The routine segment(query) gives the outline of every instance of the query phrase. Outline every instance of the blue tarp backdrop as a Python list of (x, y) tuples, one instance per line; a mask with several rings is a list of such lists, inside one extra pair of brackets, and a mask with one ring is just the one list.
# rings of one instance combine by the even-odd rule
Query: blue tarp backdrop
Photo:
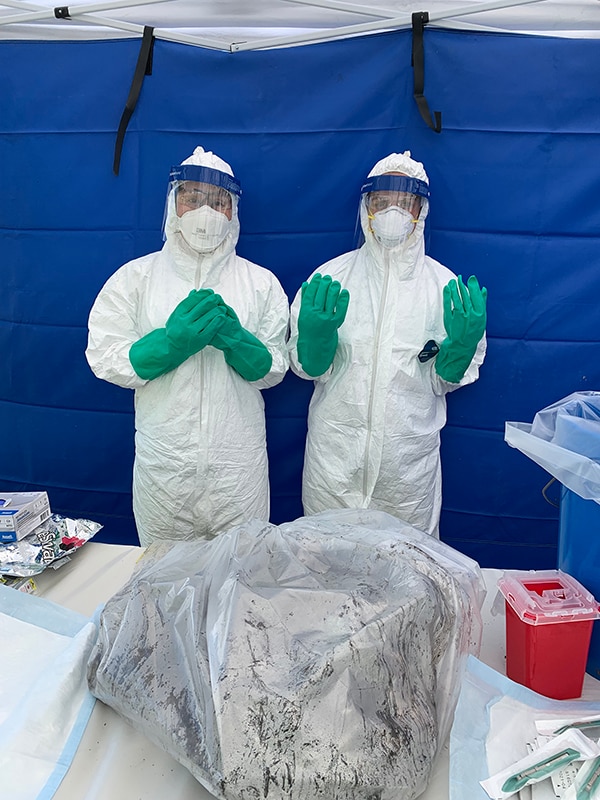
[[(162, 247), (160, 231), (169, 169), (200, 144), (230, 162), (242, 183), (240, 254), (275, 271), (291, 299), (304, 278), (319, 264), (352, 247), (359, 187), (373, 163), (390, 152), (408, 149), (429, 171), (432, 195), (428, 231), (428, 253), (465, 277), (474, 272), (489, 289), (488, 354), (477, 383), (450, 396), (448, 422), (442, 437), (444, 490), (441, 538), (488, 566), (537, 569), (556, 567), (557, 512), (540, 494), (550, 476), (503, 441), (504, 420), (531, 421), (536, 411), (574, 391), (600, 388), (600, 41), (425, 30), (425, 93), (431, 108), (443, 112), (443, 131), (437, 135), (422, 121), (412, 97), (411, 34), (404, 31), (291, 48), (230, 54), (156, 40), (152, 74), (147, 76), (126, 135), (119, 177), (111, 172), (115, 137), (138, 55), (140, 40), (69, 42), (0, 41), (0, 168), (0, 268), (2, 275), (0, 346), (4, 361), (0, 391), (1, 438), (0, 485), (4, 490), (48, 489), (53, 511), (103, 522), (98, 540), (137, 544), (130, 494), (133, 453), (133, 393), (95, 379), (84, 358), (89, 308), (105, 280), (125, 261)], [(273, 523), (301, 516), (300, 490), (307, 405), (313, 385), (289, 374), (281, 385), (266, 392)]]

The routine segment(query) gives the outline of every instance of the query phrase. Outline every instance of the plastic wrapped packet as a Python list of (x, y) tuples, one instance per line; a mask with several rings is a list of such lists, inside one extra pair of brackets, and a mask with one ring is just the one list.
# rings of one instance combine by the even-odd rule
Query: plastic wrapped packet
[(449, 729), (467, 654), (478, 650), (481, 631), (480, 605), (485, 591), (477, 563), (381, 511), (344, 510), (307, 517), (279, 526), (254, 521), (237, 527), (209, 542), (182, 542), (156, 552), (150, 546), (129, 583), (107, 603), (101, 616), (99, 638), (87, 669), (91, 691), (189, 769), (213, 795), (233, 800), (269, 797), (291, 800), (346, 800), (411, 800), (423, 792)]
[[(453, 724), (450, 744), (449, 799), (457, 800), (489, 800), (488, 795), (480, 783), (536, 750), (550, 737), (540, 735), (540, 730), (550, 730), (559, 737), (569, 722), (600, 719), (600, 700), (558, 700), (545, 697), (512, 680), (470, 656), (467, 665)], [(526, 786), (520, 790), (520, 795), (533, 790), (532, 797), (557, 798), (552, 781), (541, 781), (530, 788)], [(564, 768), (559, 782), (567, 787), (576, 773), (577, 762), (574, 766)], [(593, 728), (587, 732), (582, 725), (581, 732), (590, 734), (590, 741), (594, 744), (597, 734)]]
[(97, 533), (103, 526), (99, 523), (84, 519), (70, 519), (57, 514), (53, 515), (30, 534), (17, 542), (0, 544), (0, 574), (12, 576), (27, 577), (37, 575), (47, 568), (83, 545)]
[(29, 594), (35, 594), (37, 591), (37, 585), (32, 577), (25, 577), (6, 575), (0, 574), (0, 585), (2, 585)]
[(505, 800), (529, 785), (548, 779), (553, 772), (576, 761), (583, 761), (600, 756), (600, 749), (597, 743), (588, 738), (578, 730), (568, 730), (552, 738), (540, 747), (481, 782), (483, 788), (492, 800)]

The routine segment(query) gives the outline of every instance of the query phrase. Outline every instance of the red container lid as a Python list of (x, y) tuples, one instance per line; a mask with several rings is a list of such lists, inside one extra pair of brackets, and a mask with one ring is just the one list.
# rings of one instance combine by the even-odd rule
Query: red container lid
[(506, 601), (521, 620), (532, 625), (538, 625), (600, 619), (600, 606), (591, 593), (570, 575), (559, 570), (533, 571), (506, 571), (498, 583), (498, 587)]

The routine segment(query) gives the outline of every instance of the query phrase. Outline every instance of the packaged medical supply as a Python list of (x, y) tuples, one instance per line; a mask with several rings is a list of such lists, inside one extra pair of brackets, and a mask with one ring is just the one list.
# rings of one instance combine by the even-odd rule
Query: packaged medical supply
[(37, 575), (49, 566), (55, 568), (75, 550), (82, 546), (102, 528), (101, 524), (85, 519), (70, 519), (57, 514), (54, 514), (30, 534), (17, 542), (0, 544), (0, 574), (9, 576), (28, 577)]
[(564, 800), (600, 800), (600, 757), (584, 763), (578, 772), (573, 783), (565, 793)]
[(50, 507), (47, 491), (39, 492), (8, 492), (0, 493), (0, 543), (13, 542), (22, 539), (30, 533), (50, 516)]
[(543, 735), (558, 735), (569, 729), (575, 729), (584, 730), (589, 733), (594, 728), (600, 728), (600, 716), (595, 715), (589, 716), (580, 716), (572, 718), (540, 719), (535, 722), (537, 731)]
[(30, 594), (35, 594), (37, 591), (37, 585), (32, 577), (27, 577), (4, 575), (0, 574), (0, 585), (15, 589)]
[[(597, 700), (557, 700), (548, 698), (508, 678), (471, 656), (468, 660), (454, 719), (450, 740), (450, 800), (490, 800), (481, 783), (536, 750), (549, 739), (538, 732), (537, 727), (547, 720), (549, 725), (561, 720), (600, 719), (600, 691)], [(582, 762), (574, 762), (550, 775), (550, 779), (521, 789), (521, 795), (536, 800), (555, 800), (559, 796), (564, 800), (564, 792), (574, 779)], [(592, 729), (588, 740), (596, 747), (596, 732)], [(582, 729), (574, 730), (582, 735), (589, 732)]]
[(494, 775), (482, 781), (481, 785), (492, 800), (504, 800), (527, 786), (549, 778), (553, 772), (576, 761), (582, 761), (600, 756), (600, 746), (577, 730), (569, 730), (555, 737), (528, 755), (509, 765)]

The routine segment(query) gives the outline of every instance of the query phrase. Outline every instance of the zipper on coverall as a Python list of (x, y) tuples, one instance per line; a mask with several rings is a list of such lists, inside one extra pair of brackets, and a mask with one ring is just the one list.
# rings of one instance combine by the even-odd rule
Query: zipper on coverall
[(387, 296), (389, 280), (389, 256), (386, 251), (384, 258), (384, 277), (377, 319), (376, 334), (374, 340), (374, 346), (373, 369), (370, 388), (367, 416), (367, 433), (365, 451), (365, 463), (363, 475), (363, 507), (366, 507), (368, 491), (369, 477), (369, 457), (372, 432), (372, 423), (374, 396), (378, 367), (378, 360), (377, 356), (379, 349), (379, 345)]

